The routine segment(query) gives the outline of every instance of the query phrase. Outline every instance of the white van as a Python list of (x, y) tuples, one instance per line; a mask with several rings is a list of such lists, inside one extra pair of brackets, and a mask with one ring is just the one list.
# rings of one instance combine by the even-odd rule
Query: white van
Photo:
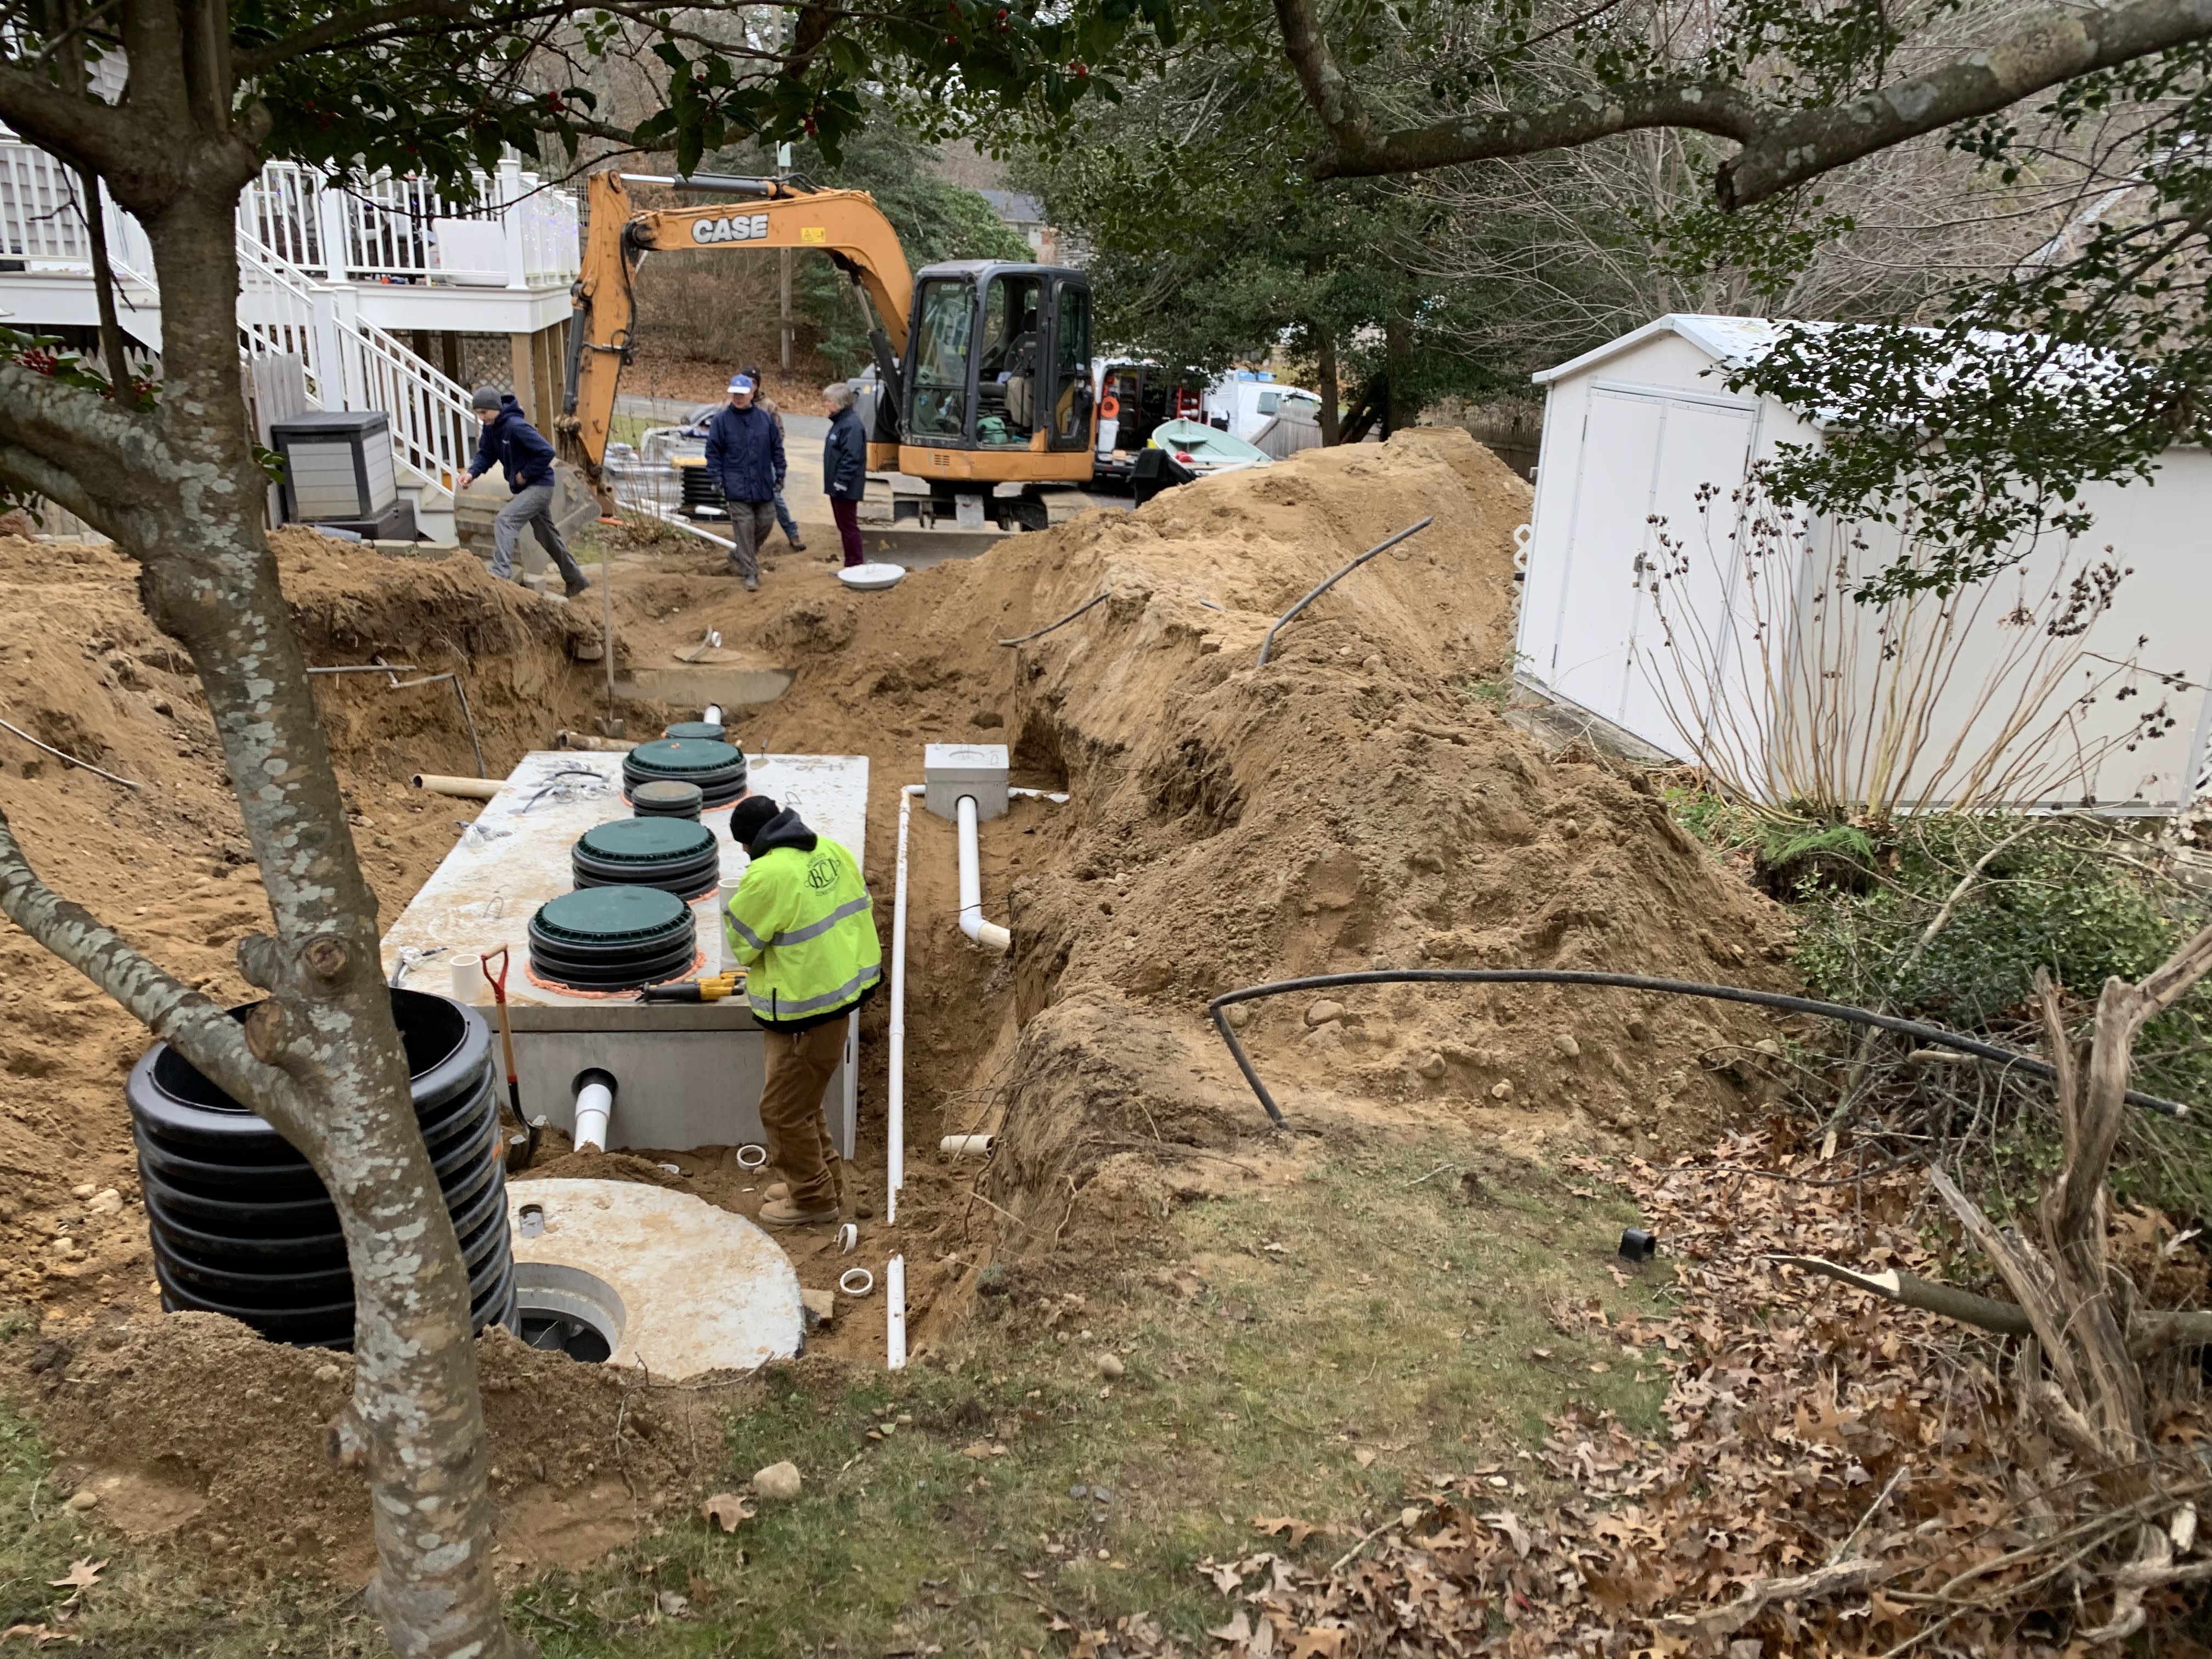
[(1206, 392), (1204, 421), (1248, 443), (1289, 404), (1304, 402), (1317, 421), (1321, 398), (1312, 392), (1274, 381), (1269, 371), (1235, 370), (1214, 382)]

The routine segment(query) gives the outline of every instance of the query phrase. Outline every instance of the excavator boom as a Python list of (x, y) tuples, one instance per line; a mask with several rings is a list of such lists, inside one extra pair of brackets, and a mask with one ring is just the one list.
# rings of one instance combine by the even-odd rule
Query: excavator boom
[(588, 197), (589, 229), (574, 296), (568, 391), (559, 428), (562, 446), (596, 485), (609, 441), (620, 370), (629, 356), (635, 319), (633, 283), (638, 264), (647, 252), (728, 248), (791, 248), (829, 253), (866, 290), (890, 354), (905, 355), (912, 279), (896, 232), (870, 196), (856, 191), (805, 191), (774, 179), (689, 179), (672, 182), (751, 197), (752, 200), (634, 213), (623, 175), (608, 170), (591, 175)]

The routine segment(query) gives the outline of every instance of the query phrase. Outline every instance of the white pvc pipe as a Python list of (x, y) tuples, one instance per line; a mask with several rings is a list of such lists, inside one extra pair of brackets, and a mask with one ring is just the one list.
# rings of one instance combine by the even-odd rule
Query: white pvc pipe
[(607, 1083), (596, 1081), (586, 1083), (576, 1093), (573, 1143), (575, 1150), (605, 1150), (608, 1128), (614, 1102), (613, 1090)]
[(724, 723), (722, 708), (720, 705), (709, 704), (703, 708), (702, 719), (703, 723), (720, 725)]
[(912, 805), (926, 790), (925, 785), (908, 785), (902, 792), (897, 832), (891, 970), (891, 1002), (887, 1095), (886, 1225), (896, 1224), (898, 1194), (903, 1185), (903, 1067), (905, 1030), (905, 972), (908, 903), (908, 836)]
[(967, 938), (989, 949), (1002, 952), (1010, 949), (1011, 935), (1006, 927), (984, 921), (981, 908), (977, 805), (974, 797), (963, 795), (957, 803), (958, 844), (959, 925)]
[(887, 1369), (903, 1370), (907, 1363), (905, 1277), (902, 1255), (893, 1255), (887, 1263), (885, 1275), (887, 1322)]

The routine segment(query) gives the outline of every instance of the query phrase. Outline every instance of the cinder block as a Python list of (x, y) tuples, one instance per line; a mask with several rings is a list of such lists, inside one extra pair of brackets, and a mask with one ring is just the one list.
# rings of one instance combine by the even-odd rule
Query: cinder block
[(957, 816), (957, 802), (963, 794), (975, 797), (979, 821), (1006, 815), (1009, 802), (1009, 762), (1006, 746), (992, 744), (928, 744), (925, 750), (925, 803), (930, 812), (950, 820)]

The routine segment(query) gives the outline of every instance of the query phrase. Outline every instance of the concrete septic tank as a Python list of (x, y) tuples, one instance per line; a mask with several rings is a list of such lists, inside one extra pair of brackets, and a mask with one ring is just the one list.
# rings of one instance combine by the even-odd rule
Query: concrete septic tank
[(656, 1380), (678, 1380), (715, 1370), (750, 1370), (803, 1347), (804, 1308), (795, 1269), (782, 1250), (755, 1224), (690, 1194), (634, 1182), (583, 1179), (522, 1179), (509, 1188), (520, 1333), (539, 1346), (597, 1358), (600, 1342), (608, 1364), (644, 1366)]
[[(573, 848), (588, 830), (632, 817), (623, 796), (623, 755), (611, 751), (532, 751), (515, 768), (383, 939), (386, 975), (412, 990), (447, 993), (454, 956), (510, 951), (507, 988), (523, 1113), (571, 1133), (575, 1096), (586, 1073), (604, 1072), (615, 1081), (607, 1148), (686, 1149), (760, 1141), (765, 1036), (740, 997), (705, 1003), (642, 1002), (635, 992), (594, 994), (562, 988), (530, 974), (529, 922), (543, 904), (574, 889)], [(864, 859), (869, 763), (865, 757), (749, 756), (749, 787), (799, 811), (811, 827)], [(691, 965), (671, 975), (689, 980), (714, 974), (725, 964), (720, 899), (735, 886), (750, 859), (728, 836), (729, 804), (701, 813), (719, 851), (719, 888), (690, 902), (696, 945)], [(857, 1015), (848, 1022), (844, 1060), (824, 1092), (824, 1117), (841, 1154), (852, 1156), (857, 1116)], [(440, 801), (459, 813), (469, 804)]]

